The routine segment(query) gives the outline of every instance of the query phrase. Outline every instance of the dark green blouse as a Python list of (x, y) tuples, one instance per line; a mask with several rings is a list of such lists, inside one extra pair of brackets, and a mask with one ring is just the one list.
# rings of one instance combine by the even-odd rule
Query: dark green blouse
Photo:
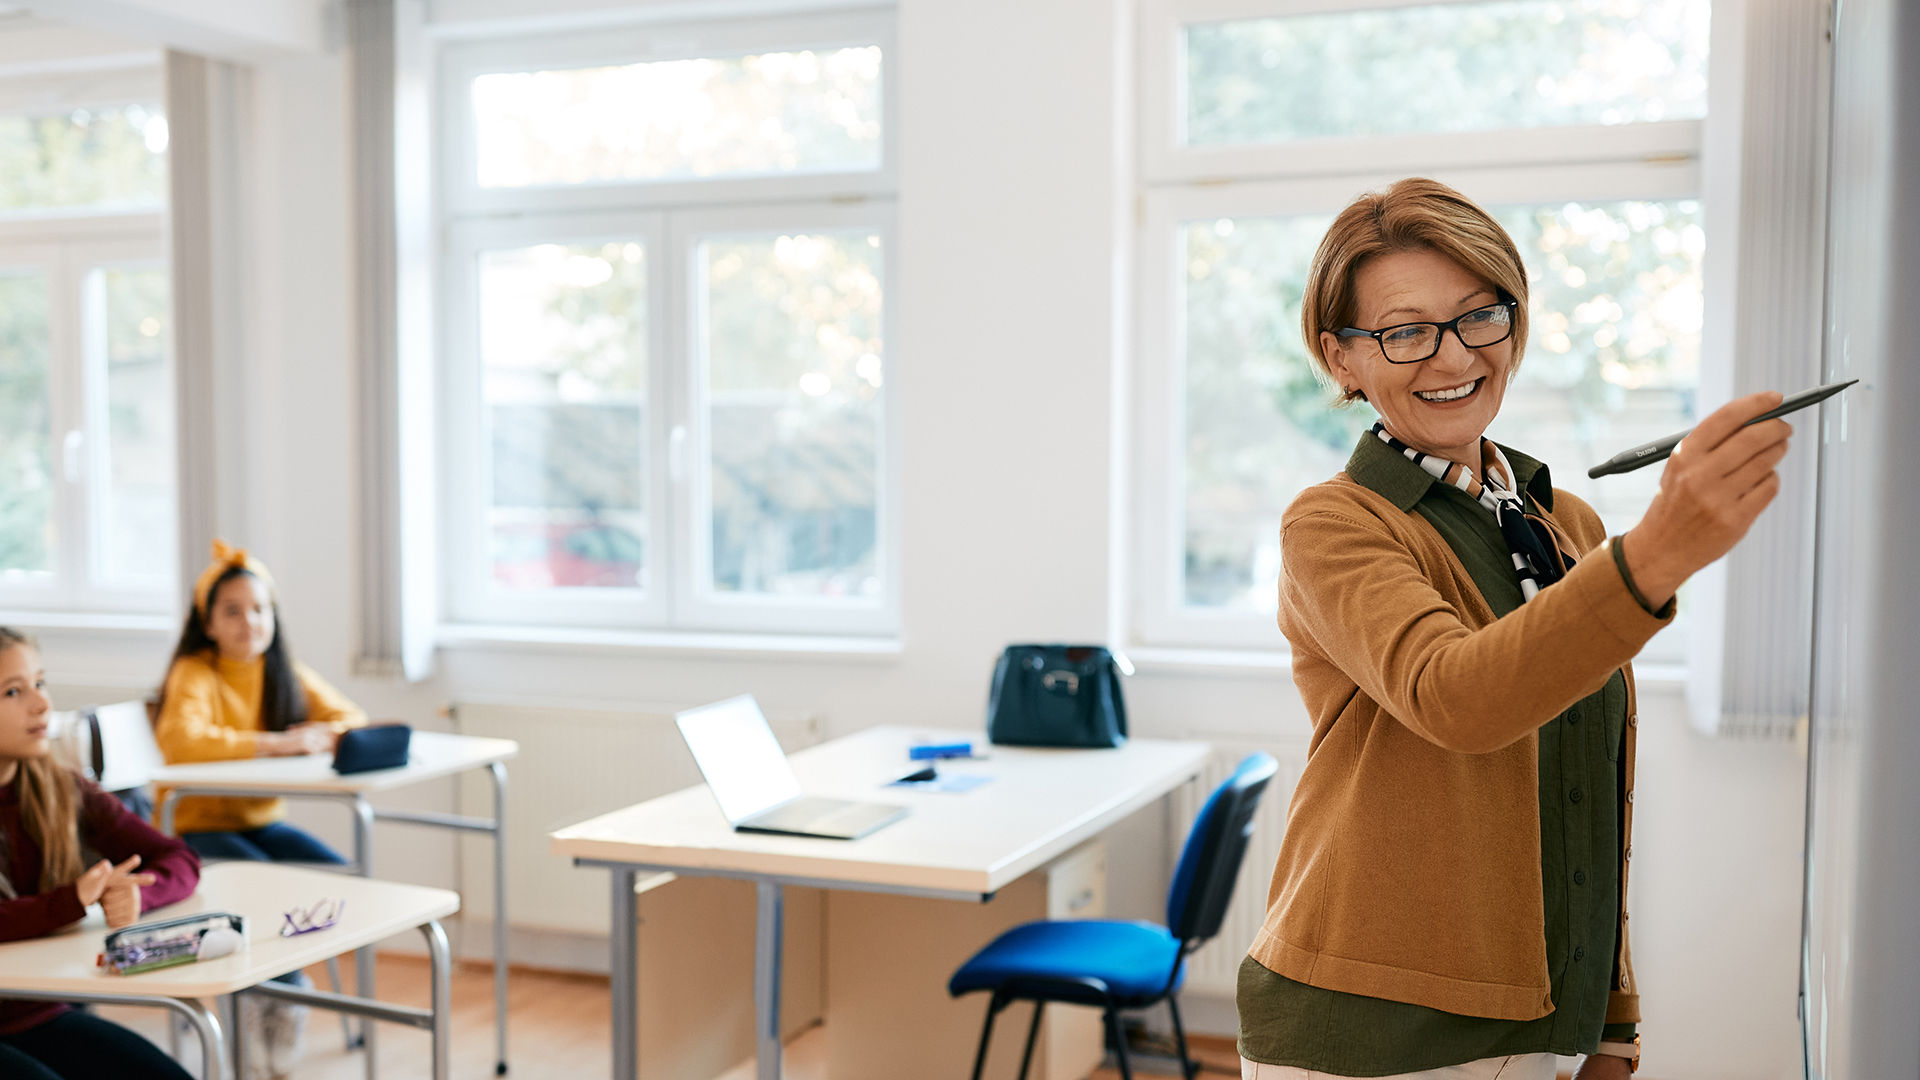
[[(1475, 1017), (1310, 986), (1277, 975), (1248, 956), (1239, 972), (1240, 1054), (1249, 1060), (1354, 1077), (1386, 1076), (1451, 1066), (1488, 1057), (1549, 1052), (1565, 1055), (1590, 1053), (1602, 1038), (1632, 1040), (1635, 1024), (1604, 1024), (1617, 953), (1624, 777), (1622, 755), (1628, 704), (1624, 674), (1616, 672), (1603, 687), (1539, 729), (1540, 811), (1546, 947), (1554, 1012), (1531, 1022)], [(1509, 551), (1491, 514), (1463, 491), (1440, 482), (1369, 433), (1363, 434), (1346, 470), (1354, 480), (1429, 520), (1461, 561), (1497, 618), (1523, 603)], [(1531, 509), (1552, 508), (1551, 475), (1542, 463), (1502, 446)], [(1488, 692), (1526, 693), (1526, 671), (1488, 672)]]

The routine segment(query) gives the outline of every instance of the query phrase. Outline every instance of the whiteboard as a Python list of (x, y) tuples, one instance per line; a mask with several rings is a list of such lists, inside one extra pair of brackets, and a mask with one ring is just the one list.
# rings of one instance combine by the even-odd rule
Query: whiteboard
[(1920, 5), (1908, 0), (1835, 0), (1827, 306), (1822, 381), (1860, 377), (1862, 382), (1822, 409), (1809, 749), (1808, 808), (1801, 997), (1806, 1076), (1811, 1080), (1920, 1080), (1920, 644), (1920, 388), (1920, 64)]

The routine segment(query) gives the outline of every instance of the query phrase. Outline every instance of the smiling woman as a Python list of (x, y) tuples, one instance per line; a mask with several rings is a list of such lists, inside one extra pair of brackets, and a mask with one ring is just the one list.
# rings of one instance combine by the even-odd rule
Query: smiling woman
[(1315, 733), (1276, 864), (1266, 920), (1239, 972), (1242, 1073), (1253, 1080), (1372, 1076), (1400, 1080), (1551, 1079), (1557, 1055), (1585, 1055), (1580, 1080), (1624, 1079), (1638, 1051), (1639, 1004), (1624, 924), (1637, 720), (1631, 661), (1672, 615), (1677, 585), (1731, 548), (1774, 495), (1788, 429), (1777, 421), (1741, 427), (1780, 398), (1756, 393), (1716, 411), (1689, 437), (1639, 526), (1610, 542), (1594, 510), (1553, 483), (1541, 461), (1487, 439), (1527, 343), (1527, 273), (1513, 240), (1487, 212), (1444, 184), (1413, 178), (1356, 201), (1335, 218), (1313, 259), (1302, 301), (1304, 342), (1319, 373), (1382, 418), (1360, 437), (1343, 472), (1296, 497), (1283, 518), (1278, 620)]

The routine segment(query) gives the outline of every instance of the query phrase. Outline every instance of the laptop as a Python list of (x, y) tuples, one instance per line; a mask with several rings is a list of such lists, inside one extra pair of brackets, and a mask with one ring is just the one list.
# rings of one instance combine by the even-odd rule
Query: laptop
[(721, 811), (736, 831), (784, 834), (855, 840), (907, 815), (908, 807), (803, 795), (797, 779), (753, 696), (746, 695), (677, 713), (675, 721)]

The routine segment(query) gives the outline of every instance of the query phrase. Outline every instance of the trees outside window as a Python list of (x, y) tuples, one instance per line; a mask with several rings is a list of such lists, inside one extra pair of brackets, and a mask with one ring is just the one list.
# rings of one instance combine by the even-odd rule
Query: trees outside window
[[(1143, 70), (1144, 233), (1141, 242), (1138, 452), (1135, 630), (1142, 645), (1275, 648), (1280, 514), (1300, 489), (1337, 473), (1374, 415), (1365, 405), (1339, 409), (1310, 366), (1300, 332), (1300, 298), (1310, 259), (1334, 212), (1356, 195), (1406, 175), (1435, 175), (1491, 209), (1514, 238), (1529, 269), (1532, 329), (1525, 358), (1491, 436), (1548, 462), (1555, 483), (1589, 500), (1616, 531), (1633, 525), (1653, 495), (1657, 470), (1591, 482), (1584, 469), (1625, 447), (1692, 424), (1701, 355), (1703, 230), (1697, 156), (1706, 100), (1707, 0), (1504, 0), (1309, 14), (1216, 13), (1201, 1), (1148, 4)], [(1655, 648), (1677, 649), (1680, 635), (1669, 632)]]
[[(167, 127), (154, 72), (152, 99), (31, 108), (0, 115), (0, 489), (0, 605), (25, 617), (164, 612), (170, 609), (175, 578), (175, 451), (170, 289), (164, 254)], [(12, 94), (9, 99), (44, 100), (42, 95)]]
[(892, 183), (888, 130), (890, 28), (884, 19), (835, 17), (678, 27), (672, 51), (656, 50), (657, 35), (460, 46), (449, 50), (441, 99), (449, 149), (444, 190), (450, 253), (444, 276), (448, 607), (455, 620), (625, 628), (841, 633), (890, 633), (896, 601), (886, 329)]

